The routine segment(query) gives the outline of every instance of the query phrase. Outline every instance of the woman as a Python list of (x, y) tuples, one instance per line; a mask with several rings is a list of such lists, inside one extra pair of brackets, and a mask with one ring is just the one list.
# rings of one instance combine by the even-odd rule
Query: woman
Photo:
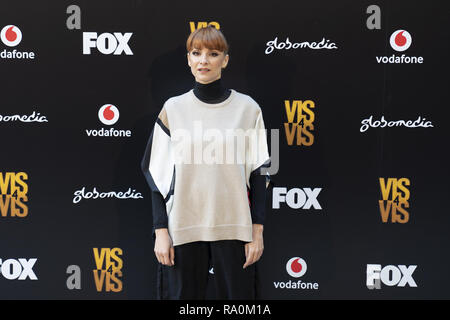
[[(263, 250), (263, 228), (267, 181), (260, 169), (270, 164), (264, 124), (260, 107), (251, 97), (231, 89), (226, 89), (221, 80), (221, 71), (227, 67), (229, 59), (227, 42), (222, 32), (211, 26), (193, 31), (186, 41), (188, 64), (195, 79), (194, 88), (188, 92), (168, 99), (159, 114), (148, 143), (142, 164), (142, 169), (152, 190), (153, 220), (155, 243), (154, 252), (159, 263), (157, 299), (205, 299), (209, 268), (211, 262), (214, 270), (214, 281), (217, 299), (255, 299), (255, 264), (261, 257)], [(237, 157), (246, 157), (244, 162), (235, 160), (225, 162), (219, 155), (225, 142), (226, 148), (230, 148), (228, 137), (243, 132), (264, 132), (263, 137), (257, 135), (247, 136), (245, 147), (232, 145)], [(211, 151), (210, 137), (216, 138), (221, 144), (210, 153), (213, 163), (198, 158), (207, 155), (206, 149)], [(183, 161), (177, 156), (183, 150)], [(211, 135), (207, 140), (204, 135)]]

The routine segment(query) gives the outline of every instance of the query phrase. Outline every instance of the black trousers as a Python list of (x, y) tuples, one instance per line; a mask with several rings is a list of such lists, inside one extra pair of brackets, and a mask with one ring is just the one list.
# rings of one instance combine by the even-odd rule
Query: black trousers
[[(222, 240), (209, 242), (193, 242), (174, 247), (174, 266), (167, 266), (159, 264), (158, 268), (157, 289), (157, 299), (196, 300), (210, 299), (233, 300), (253, 300), (258, 298), (256, 262), (243, 270), (243, 266), (246, 260), (245, 253), (245, 242), (237, 240)], [(209, 272), (213, 267), (213, 275)], [(212, 283), (207, 282), (212, 279)]]

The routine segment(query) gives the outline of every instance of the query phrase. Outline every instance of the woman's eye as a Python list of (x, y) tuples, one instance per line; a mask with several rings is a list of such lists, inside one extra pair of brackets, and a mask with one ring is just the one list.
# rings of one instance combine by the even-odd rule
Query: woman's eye
[[(196, 51), (193, 51), (192, 54), (196, 56), (201, 54), (199, 53), (201, 52)], [(211, 55), (215, 57), (219, 55), (217, 52), (212, 52)]]

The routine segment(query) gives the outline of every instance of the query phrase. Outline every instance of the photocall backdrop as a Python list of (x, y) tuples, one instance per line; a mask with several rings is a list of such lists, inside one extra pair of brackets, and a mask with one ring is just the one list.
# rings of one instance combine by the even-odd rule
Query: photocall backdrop
[(195, 81), (187, 63), (185, 41), (194, 29), (211, 24), (223, 31), (230, 44), (230, 62), (221, 77), (226, 86), (251, 96), (262, 108), (273, 160), (278, 159), (279, 166), (268, 194), (263, 256), (259, 263), (261, 299), (389, 299), (449, 298), (449, 213), (447, 201), (449, 193), (448, 120), (448, 9), (443, 1), (244, 1), (236, 2), (109, 1), (2, 1), (0, 13), (0, 62), (2, 99), (0, 113), (1, 154), (0, 159), (0, 299), (155, 299), (156, 261), (153, 251), (150, 189), (139, 166), (158, 112), (168, 98), (191, 90)]

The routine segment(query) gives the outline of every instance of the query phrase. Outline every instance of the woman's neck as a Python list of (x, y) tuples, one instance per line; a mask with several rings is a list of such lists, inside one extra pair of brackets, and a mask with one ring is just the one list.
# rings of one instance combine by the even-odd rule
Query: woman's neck
[(193, 91), (196, 97), (202, 101), (206, 103), (219, 103), (227, 99), (231, 93), (231, 89), (226, 89), (223, 84), (220, 78), (212, 82), (205, 84), (195, 81)]

